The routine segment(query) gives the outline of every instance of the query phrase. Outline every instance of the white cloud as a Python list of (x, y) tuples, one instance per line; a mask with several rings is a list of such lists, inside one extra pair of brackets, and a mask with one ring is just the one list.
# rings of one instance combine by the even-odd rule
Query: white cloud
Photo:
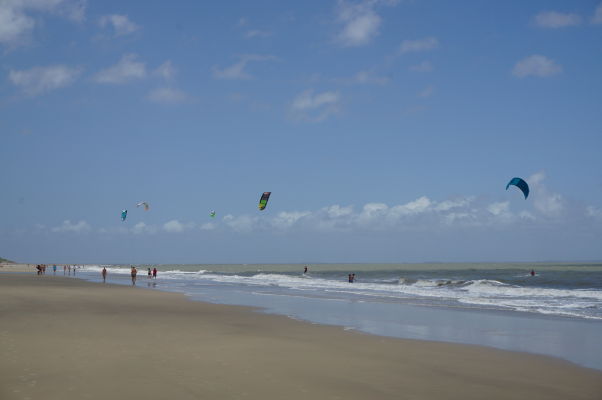
[(251, 216), (242, 216), (236, 217), (230, 214), (224, 216), (223, 220), (226, 225), (232, 229), (237, 232), (245, 233), (252, 232), (257, 226), (259, 221), (257, 217)]
[(430, 72), (434, 69), (432, 64), (428, 61), (424, 61), (420, 63), (409, 67), (409, 70), (415, 72)]
[(131, 229), (132, 233), (137, 234), (152, 234), (157, 233), (158, 230), (156, 226), (148, 225), (147, 225), (143, 222), (139, 222)]
[(81, 69), (76, 67), (70, 67), (62, 65), (56, 65), (45, 67), (35, 67), (28, 70), (16, 71), (12, 69), (9, 73), (9, 80), (15, 85), (21, 88), (22, 91), (28, 95), (33, 96), (70, 85), (78, 78), (81, 73)]
[(519, 78), (523, 78), (528, 76), (545, 77), (550, 77), (558, 74), (562, 72), (562, 67), (546, 57), (541, 55), (532, 55), (518, 62), (513, 69), (513, 74)]
[(94, 80), (99, 83), (118, 84), (125, 83), (133, 80), (145, 78), (147, 75), (145, 63), (137, 61), (137, 55), (133, 54), (125, 54), (116, 65), (103, 70), (96, 74)]
[(82, 0), (0, 0), (0, 43), (9, 46), (16, 46), (27, 43), (30, 39), (30, 35), (39, 22), (39, 20), (30, 16), (29, 13), (33, 12), (57, 15), (71, 20), (77, 22), (82, 22), (85, 18), (85, 13), (86, 1)]
[(402, 54), (410, 52), (419, 52), (431, 50), (435, 49), (439, 46), (439, 42), (437, 38), (433, 37), (428, 37), (423, 39), (413, 40), (405, 40), (401, 43), (400, 47), (400, 51)]
[(337, 8), (337, 18), (338, 22), (343, 24), (342, 31), (337, 35), (337, 40), (341, 45), (349, 47), (352, 46), (360, 46), (368, 44), (372, 39), (378, 35), (379, 28), (381, 24), (381, 17), (375, 12), (374, 8), (377, 3), (376, 1), (363, 1), (353, 4), (347, 2), (343, 0), (339, 0)]
[(172, 220), (167, 222), (163, 225), (163, 228), (166, 232), (171, 233), (180, 233), (185, 231), (186, 230), (194, 229), (195, 225), (194, 223), (181, 223), (180, 221), (176, 220)]
[(180, 90), (168, 87), (154, 89), (148, 94), (147, 99), (153, 102), (161, 104), (177, 104), (184, 103), (190, 100), (189, 96), (184, 92)]
[(263, 38), (271, 36), (272, 34), (271, 32), (259, 30), (250, 30), (245, 33), (245, 38), (249, 39), (254, 38)]
[(496, 216), (508, 213), (509, 211), (509, 207), (510, 203), (508, 202), (496, 202), (498, 203), (493, 203), (488, 206), (487, 209), (490, 213)]
[(209, 222), (208, 223), (202, 224), (199, 228), (199, 229), (204, 230), (212, 230), (216, 229), (217, 225), (215, 223)]
[(90, 231), (91, 227), (86, 221), (82, 220), (76, 223), (73, 223), (69, 220), (65, 220), (61, 225), (53, 228), (50, 230), (53, 232), (65, 233), (69, 232), (78, 233), (82, 233)]
[(598, 5), (594, 13), (594, 15), (592, 19), (592, 23), (597, 24), (602, 24), (602, 3)]
[(250, 61), (270, 61), (277, 60), (277, 57), (269, 55), (265, 56), (261, 55), (250, 54), (241, 56), (239, 61), (231, 66), (230, 67), (220, 68), (216, 66), (213, 67), (213, 77), (217, 79), (225, 79), (238, 80), (251, 79), (252, 77), (245, 69)]
[(437, 211), (448, 211), (452, 209), (467, 207), (474, 201), (474, 197), (465, 197), (452, 200), (446, 200), (442, 202), (436, 204), (433, 208)]
[(535, 18), (535, 24), (540, 27), (547, 28), (559, 28), (571, 26), (575, 26), (580, 24), (582, 20), (580, 16), (576, 14), (566, 13), (562, 13), (554, 11), (546, 11), (538, 14)]
[(312, 214), (308, 211), (300, 212), (294, 211), (292, 212), (282, 212), (278, 213), (276, 217), (272, 221), (272, 225), (276, 228), (289, 228), (302, 218)]
[(336, 92), (326, 92), (318, 93), (314, 95), (313, 90), (306, 90), (295, 98), (292, 103), (291, 108), (294, 116), (300, 119), (315, 122), (319, 122), (324, 120), (338, 111), (338, 106), (340, 102), (340, 95)]
[(115, 36), (123, 36), (134, 32), (140, 29), (140, 27), (131, 21), (129, 19), (126, 15), (118, 15), (115, 14), (111, 15), (107, 15), (100, 17), (99, 21), (99, 25), (104, 28), (104, 27), (111, 26), (113, 29)]
[(550, 192), (543, 183), (546, 177), (545, 172), (537, 172), (528, 178), (527, 182), (530, 188), (530, 198), (532, 199), (535, 209), (545, 216), (550, 217), (557, 217), (562, 214), (565, 208), (566, 202), (560, 194)]
[(589, 217), (591, 217), (599, 220), (602, 221), (602, 209), (594, 207), (595, 206), (588, 206), (586, 209), (586, 215)]
[(379, 76), (374, 73), (370, 71), (359, 71), (349, 82), (353, 84), (371, 84), (384, 85), (390, 81), (389, 77)]
[(154, 72), (154, 74), (163, 78), (168, 81), (174, 79), (177, 72), (170, 59), (159, 66)]
[(418, 93), (418, 96), (422, 98), (427, 98), (431, 96), (434, 92), (435, 88), (431, 85), (428, 86)]

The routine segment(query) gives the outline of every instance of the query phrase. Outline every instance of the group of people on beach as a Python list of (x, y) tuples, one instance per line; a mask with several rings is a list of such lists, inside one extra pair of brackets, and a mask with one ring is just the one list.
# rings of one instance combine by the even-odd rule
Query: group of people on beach
[[(137, 268), (136, 267), (132, 265), (131, 267), (130, 276), (131, 274), (132, 285), (136, 285), (136, 280), (138, 272)], [(156, 267), (151, 270), (151, 268), (148, 268), (148, 279), (156, 279), (157, 277), (157, 269)], [(103, 279), (103, 283), (106, 283), (107, 271), (106, 267), (103, 267), (101, 274)]]
[[(158, 272), (156, 267), (151, 270), (150, 266), (147, 273), (148, 279), (156, 279), (157, 277), (157, 272)], [(136, 279), (138, 271), (137, 270), (135, 266), (131, 266), (131, 273), (132, 285), (136, 285)]]
[[(70, 276), (73, 269), (73, 274), (75, 275), (76, 268), (78, 268), (77, 266), (73, 265), (64, 265), (63, 267), (64, 275), (67, 275), (67, 270)], [(47, 266), (46, 264), (38, 264), (37, 266), (36, 264), (36, 269), (37, 275), (45, 275)], [(53, 264), (52, 268), (53, 274), (56, 274), (57, 269), (57, 265)]]

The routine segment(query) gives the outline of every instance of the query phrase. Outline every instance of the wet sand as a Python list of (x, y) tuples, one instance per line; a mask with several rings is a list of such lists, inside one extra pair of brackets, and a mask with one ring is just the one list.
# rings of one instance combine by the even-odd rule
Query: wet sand
[(602, 399), (602, 372), (579, 367), (557, 359), (472, 346), (378, 337), (344, 330), (338, 327), (322, 326), (292, 320), (285, 317), (258, 313), (248, 308), (188, 301), (183, 295), (123, 286), (92, 283), (50, 274), (36, 276), (32, 267), (29, 274), (0, 273), (0, 399), (236, 399), (550, 399)]

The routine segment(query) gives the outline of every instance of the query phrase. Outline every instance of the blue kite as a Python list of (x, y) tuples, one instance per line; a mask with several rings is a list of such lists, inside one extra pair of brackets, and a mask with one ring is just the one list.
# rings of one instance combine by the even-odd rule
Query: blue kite
[(527, 199), (530, 190), (528, 185), (527, 182), (522, 179), (518, 177), (515, 177), (510, 180), (506, 187), (506, 191), (512, 185), (516, 186), (517, 187), (521, 190), (524, 195), (525, 199)]

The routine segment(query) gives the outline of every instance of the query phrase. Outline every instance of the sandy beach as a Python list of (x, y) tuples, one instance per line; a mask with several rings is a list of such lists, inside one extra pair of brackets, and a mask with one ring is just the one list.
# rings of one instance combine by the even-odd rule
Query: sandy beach
[[(30, 274), (0, 273), (0, 398), (4, 400), (21, 399), (241, 399), (400, 399), (602, 399), (602, 372), (583, 368), (552, 358), (471, 346), (396, 339), (366, 335), (336, 327), (314, 325), (279, 316), (262, 314), (247, 308), (189, 301), (183, 295), (115, 285), (107, 285), (50, 275), (36, 276), (31, 267)], [(2, 267), (1, 272), (11, 271), (11, 267)]]

